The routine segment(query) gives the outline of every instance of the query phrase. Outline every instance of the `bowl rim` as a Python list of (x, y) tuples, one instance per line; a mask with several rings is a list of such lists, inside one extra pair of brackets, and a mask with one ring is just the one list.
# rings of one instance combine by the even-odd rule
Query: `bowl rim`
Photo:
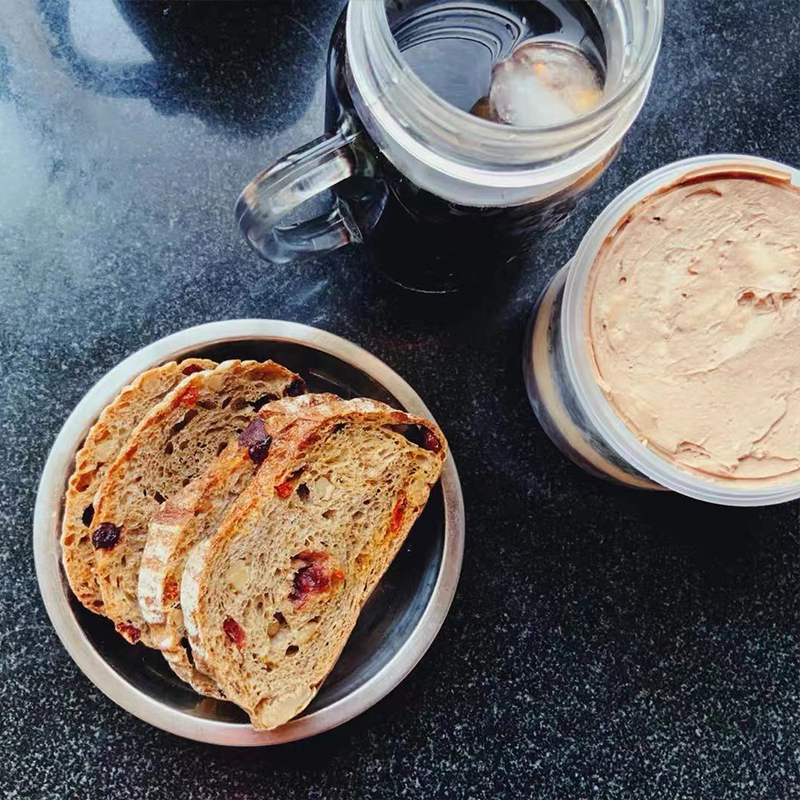
[(261, 746), (301, 740), (336, 727), (363, 713), (393, 690), (411, 671), (431, 645), (446, 618), (456, 590), (463, 557), (465, 520), (462, 490), (452, 454), (446, 459), (441, 478), (445, 522), (442, 562), (426, 608), (395, 655), (361, 686), (329, 705), (271, 731), (255, 731), (250, 725), (199, 718), (168, 706), (129, 683), (95, 649), (72, 611), (65, 581), (61, 578), (60, 528), (65, 484), (70, 474), (75, 453), (100, 413), (134, 377), (152, 366), (185, 356), (198, 348), (243, 339), (278, 341), (307, 345), (338, 358), (359, 369), (386, 388), (409, 412), (435, 420), (417, 393), (391, 367), (361, 347), (337, 335), (301, 323), (267, 319), (241, 319), (205, 323), (170, 334), (132, 353), (95, 383), (68, 417), (52, 445), (38, 486), (33, 525), (33, 543), (36, 574), (45, 608), (60, 640), (80, 669), (105, 695), (133, 715), (165, 731), (200, 742), (232, 746)]

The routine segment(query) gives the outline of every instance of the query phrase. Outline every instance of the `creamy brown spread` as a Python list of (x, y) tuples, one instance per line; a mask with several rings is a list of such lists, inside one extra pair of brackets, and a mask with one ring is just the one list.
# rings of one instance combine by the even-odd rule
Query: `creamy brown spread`
[(774, 481), (798, 478), (800, 467), (800, 192), (787, 183), (755, 176), (720, 174), (687, 180), (648, 197), (628, 213), (602, 247), (592, 270), (587, 297), (588, 342), (600, 385), (618, 415), (644, 443), (677, 466), (718, 479)]

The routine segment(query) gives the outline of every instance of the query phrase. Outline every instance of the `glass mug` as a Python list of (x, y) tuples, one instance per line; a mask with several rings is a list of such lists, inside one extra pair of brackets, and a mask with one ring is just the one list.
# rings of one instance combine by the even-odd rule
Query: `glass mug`
[[(320, 255), (352, 243), (365, 244), (378, 267), (394, 282), (417, 291), (451, 292), (524, 254), (539, 234), (562, 226), (580, 198), (604, 172), (647, 97), (661, 41), (664, 0), (586, 0), (600, 29), (605, 53), (605, 88), (601, 105), (575, 120), (538, 128), (507, 126), (483, 119), (442, 100), (418, 75), (405, 58), (393, 33), (411, 12), (434, 22), (437, 14), (459, 7), (459, 32), (489, 48), (497, 62), (502, 47), (513, 46), (515, 17), (506, 11), (532, 3), (419, 0), (350, 0), (334, 30), (328, 58), (326, 134), (265, 169), (245, 188), (236, 205), (236, 219), (249, 244), (266, 260), (278, 264)], [(330, 212), (298, 224), (281, 225), (281, 220), (306, 201), (332, 188), (334, 202)], [(497, 33), (471, 29), (470, 6), (490, 7), (492, 17), (504, 22)], [(554, 0), (537, 0), (542, 7)]]

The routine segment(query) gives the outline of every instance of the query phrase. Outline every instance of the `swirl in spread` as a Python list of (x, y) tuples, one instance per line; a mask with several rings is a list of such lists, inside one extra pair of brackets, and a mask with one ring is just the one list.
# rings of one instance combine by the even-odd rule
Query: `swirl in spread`
[(629, 212), (602, 247), (593, 267), (587, 299), (588, 342), (600, 385), (618, 415), (643, 443), (677, 466), (719, 480), (780, 481), (797, 478), (800, 467), (800, 192), (787, 183), (752, 175), (720, 174), (685, 181), (648, 197)]

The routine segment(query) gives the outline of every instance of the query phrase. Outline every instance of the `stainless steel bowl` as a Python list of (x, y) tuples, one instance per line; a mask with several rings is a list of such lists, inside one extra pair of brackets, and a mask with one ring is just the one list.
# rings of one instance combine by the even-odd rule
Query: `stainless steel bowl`
[(368, 396), (432, 419), (431, 414), (415, 391), (387, 365), (357, 346), (335, 335), (296, 323), (267, 320), (237, 320), (206, 324), (170, 335), (135, 353), (109, 372), (87, 394), (66, 421), (51, 450), (40, 483), (34, 518), (34, 552), (39, 585), (49, 617), (68, 652), (93, 683), (120, 706), (155, 726), (190, 739), (224, 745), (247, 746), (275, 744), (309, 737), (350, 720), (380, 700), (404, 679), (432, 643), (448, 612), (460, 573), (464, 536), (463, 497), (453, 457), (448, 457), (441, 480), (399, 554), (366, 605), (343, 654), (312, 704), (300, 717), (273, 731), (255, 732), (244, 714), (233, 704), (200, 697), (174, 677), (159, 652), (128, 644), (115, 633), (110, 622), (85, 610), (72, 596), (60, 563), (59, 536), (66, 483), (72, 469), (75, 453), (104, 407), (140, 372), (169, 360), (199, 355), (219, 361), (229, 358), (271, 358), (302, 374), (312, 391), (332, 391), (344, 397)]

